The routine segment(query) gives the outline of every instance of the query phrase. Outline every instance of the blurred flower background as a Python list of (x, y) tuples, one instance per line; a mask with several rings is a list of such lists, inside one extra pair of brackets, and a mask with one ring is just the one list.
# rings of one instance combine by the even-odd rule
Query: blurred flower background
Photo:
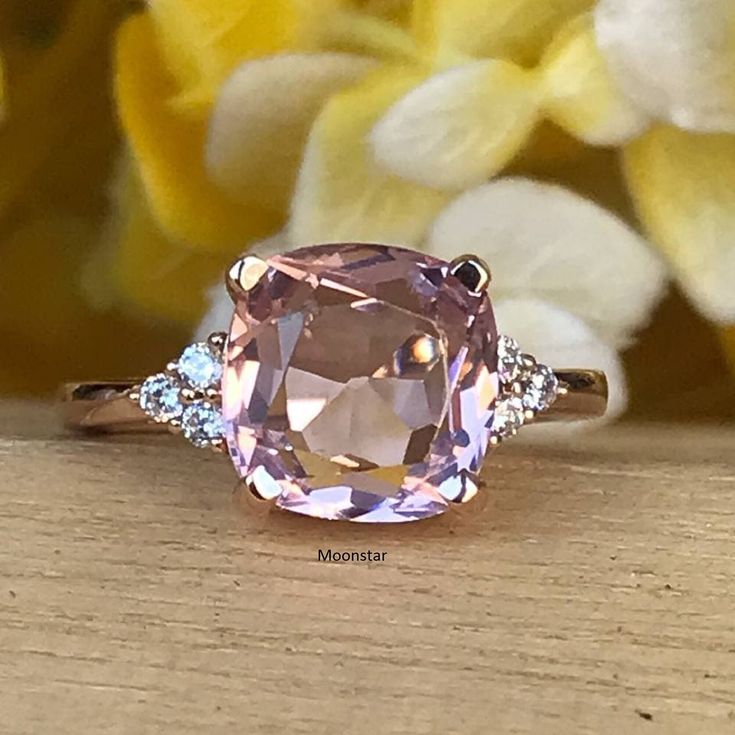
[(196, 331), (226, 326), (227, 298), (217, 285), (229, 261), (246, 249), (264, 252), (324, 241), (365, 240), (401, 244), (449, 257), (469, 250), (484, 256), (494, 271), (493, 295), (501, 328), (551, 365), (603, 367), (613, 378), (615, 411), (654, 419), (735, 417), (735, 4), (730, 0), (273, 0), (2, 0), (0, 15), (0, 392), (13, 395), (49, 394), (61, 380), (145, 374), (159, 368)]

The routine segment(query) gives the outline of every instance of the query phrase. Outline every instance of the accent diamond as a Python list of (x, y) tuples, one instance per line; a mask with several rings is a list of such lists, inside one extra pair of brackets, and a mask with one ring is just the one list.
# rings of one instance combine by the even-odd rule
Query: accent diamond
[(522, 399), (524, 407), (528, 410), (539, 412), (547, 410), (557, 398), (559, 389), (559, 382), (553, 371), (545, 365), (538, 364), (534, 369), (531, 375), (524, 383), (524, 391)]
[(184, 409), (182, 417), (182, 431), (184, 435), (191, 443), (200, 448), (220, 444), (224, 437), (224, 425), (221, 412), (218, 407), (207, 401), (200, 400), (192, 403)]
[(520, 397), (516, 396), (510, 396), (497, 401), (494, 419), (492, 426), (493, 434), (501, 438), (507, 438), (513, 436), (523, 425), (525, 421), (525, 415), (523, 403)]
[(223, 370), (222, 358), (214, 352), (212, 348), (206, 343), (194, 343), (185, 349), (176, 364), (176, 368), (180, 375), (194, 388), (203, 390), (218, 385), (221, 379)]
[(159, 373), (145, 380), (140, 389), (139, 406), (151, 417), (156, 421), (162, 423), (179, 419), (184, 409), (180, 399), (180, 385), (174, 378), (164, 373)]
[(520, 378), (524, 367), (522, 354), (519, 345), (514, 339), (504, 335), (500, 335), (498, 343), (498, 373), (501, 384), (509, 385)]
[(491, 433), (494, 405), (498, 392), (496, 328), (487, 292), (473, 293), (449, 272), (449, 264), (429, 256), (386, 245), (320, 245), (269, 258), (267, 269), (256, 283), (231, 284), (237, 302), (229, 336), (222, 395), (229, 453), (240, 476), (262, 497), (275, 497), (277, 506), (305, 515), (365, 522), (406, 522), (444, 513), (450, 502), (464, 502), (473, 495)]

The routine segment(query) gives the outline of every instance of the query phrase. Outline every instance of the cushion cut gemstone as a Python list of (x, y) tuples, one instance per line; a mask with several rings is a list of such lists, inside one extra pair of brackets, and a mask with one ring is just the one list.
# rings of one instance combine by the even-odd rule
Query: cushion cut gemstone
[(322, 518), (369, 522), (406, 522), (444, 513), (450, 503), (467, 501), (477, 491), (477, 478), (489, 440), (498, 390), (496, 326), (487, 293), (473, 293), (449, 272), (448, 263), (423, 254), (384, 245), (344, 244), (309, 247), (268, 259), (266, 271), (251, 288), (235, 292), (235, 312), (228, 341), (223, 382), (223, 410), (228, 448), (237, 472), (261, 498), (272, 498), (283, 509)]

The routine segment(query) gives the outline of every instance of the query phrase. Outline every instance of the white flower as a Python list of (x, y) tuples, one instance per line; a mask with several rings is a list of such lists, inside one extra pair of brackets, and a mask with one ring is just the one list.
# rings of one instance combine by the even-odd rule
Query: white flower
[(595, 26), (597, 43), (622, 89), (640, 108), (654, 118), (671, 123), (681, 128), (701, 132), (735, 132), (735, 3), (730, 0), (599, 0), (595, 10)]
[[(735, 0), (599, 0), (593, 12), (577, 12), (583, 5), (562, 14), (552, 39), (527, 58), (489, 52), (487, 43), (462, 46), (475, 12), (451, 13), (440, 3), (427, 37), (441, 51), (441, 64), (386, 65), (376, 72), (356, 55), (342, 71), (332, 57), (309, 59), (303, 70), (293, 56), (247, 65), (225, 87), (210, 131), (208, 164), (212, 177), (235, 198), (259, 182), (263, 168), (277, 162), (262, 180), (276, 191), (281, 180), (295, 181), (290, 218), (280, 249), (323, 241), (383, 241), (427, 250), (445, 259), (471, 251), (487, 260), (495, 275), (491, 289), (501, 328), (543, 361), (563, 367), (600, 367), (609, 372), (612, 416), (625, 406), (625, 379), (617, 355), (645, 325), (673, 275), (705, 315), (726, 325), (735, 318), (735, 157), (735, 127)], [(494, 179), (522, 152), (541, 121), (548, 120), (589, 146), (620, 146), (626, 183), (645, 230), (645, 238), (613, 213), (563, 187), (516, 176)], [(240, 110), (243, 99), (268, 90), (270, 70), (282, 67), (296, 110), (278, 115)], [(270, 143), (267, 126), (275, 124), (284, 138), (291, 124), (304, 150), (297, 172), (298, 149), (287, 142), (282, 152), (261, 156), (259, 147)], [(230, 312), (229, 300), (218, 292), (207, 329)], [(312, 71), (319, 83), (310, 91), (300, 84)], [(287, 98), (280, 96), (275, 109), (282, 110)]]
[(491, 291), (499, 297), (541, 299), (586, 321), (599, 337), (615, 348), (627, 346), (635, 332), (645, 325), (664, 288), (665, 272), (662, 262), (642, 238), (618, 218), (597, 205), (559, 186), (539, 183), (521, 178), (504, 178), (464, 192), (439, 215), (428, 237), (428, 251), (448, 259), (463, 252), (474, 252), (490, 264), (494, 277)]

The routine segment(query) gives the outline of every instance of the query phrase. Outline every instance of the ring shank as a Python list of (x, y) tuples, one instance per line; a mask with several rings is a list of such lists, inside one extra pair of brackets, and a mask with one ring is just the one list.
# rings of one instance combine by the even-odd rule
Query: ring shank
[[(61, 402), (62, 418), (66, 427), (71, 429), (109, 433), (152, 431), (166, 432), (166, 426), (151, 421), (135, 401), (130, 400), (129, 394), (142, 380), (95, 382), (67, 384), (62, 391)], [(541, 423), (582, 420), (601, 417), (606, 412), (608, 393), (607, 381), (604, 372), (593, 370), (555, 370), (556, 375), (565, 391), (548, 410), (539, 414), (536, 421)]]

